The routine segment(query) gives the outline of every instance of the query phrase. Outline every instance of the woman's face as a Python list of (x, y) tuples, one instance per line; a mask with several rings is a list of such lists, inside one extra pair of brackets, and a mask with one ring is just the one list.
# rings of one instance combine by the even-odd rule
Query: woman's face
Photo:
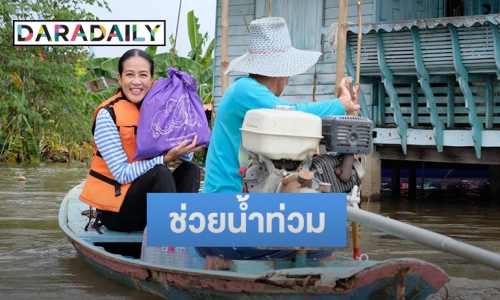
[(150, 72), (151, 66), (147, 60), (139, 56), (133, 56), (123, 62), (123, 70), (122, 74), (118, 74), (118, 80), (123, 92), (127, 99), (136, 104), (140, 103), (150, 89), (154, 78)]

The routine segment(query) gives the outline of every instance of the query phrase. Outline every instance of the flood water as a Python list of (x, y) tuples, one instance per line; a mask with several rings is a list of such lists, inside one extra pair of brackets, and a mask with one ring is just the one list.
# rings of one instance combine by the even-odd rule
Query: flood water
[[(75, 251), (58, 227), (58, 214), (59, 206), (66, 192), (85, 178), (87, 171), (86, 165), (76, 165), (57, 164), (35, 165), (0, 164), (0, 299), (91, 299), (95, 297), (102, 299), (159, 299), (148, 294), (141, 293), (99, 275), (78, 259)], [(500, 254), (500, 201), (488, 199), (486, 181), (478, 179), (447, 179), (425, 179), (424, 190), (418, 190), (414, 199), (410, 199), (404, 185), (399, 194), (394, 194), (389, 188), (388, 182), (384, 181), (381, 203), (362, 203), (362, 209), (377, 213), (427, 229)], [(376, 260), (398, 257), (414, 257), (434, 263), (446, 271), (453, 278), (448, 287), (449, 299), (500, 299), (500, 271), (464, 259), (360, 226), (361, 252)], [(352, 249), (339, 249), (340, 254), (351, 256)], [(444, 290), (431, 299), (444, 299)], [(20, 175), (25, 177), (27, 181), (18, 181)]]

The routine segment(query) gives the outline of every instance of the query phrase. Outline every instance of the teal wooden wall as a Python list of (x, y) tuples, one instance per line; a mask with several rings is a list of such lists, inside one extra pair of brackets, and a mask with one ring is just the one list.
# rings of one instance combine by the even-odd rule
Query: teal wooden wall
[[(396, 125), (398, 132), (379, 133), (376, 143), (385, 144), (391, 141), (401, 144), (406, 153), (406, 144), (426, 145), (423, 140), (435, 145), (440, 153), (444, 146), (475, 147), (477, 157), (481, 158), (481, 147), (500, 147), (500, 131), (493, 130), (500, 127), (500, 91), (498, 85), (500, 74), (500, 36), (497, 25), (473, 27), (469, 23), (450, 38), (450, 32), (454, 27), (433, 28), (442, 22), (453, 22), (448, 19), (434, 19), (449, 15), (450, 2), (459, 0), (361, 0), (363, 24), (381, 22), (373, 25), (380, 34), (378, 39), (373, 35), (363, 35), (362, 64), (362, 115), (374, 120), (377, 130)], [(313, 87), (316, 101), (333, 98), (336, 67), (336, 54), (331, 51), (327, 42), (330, 25), (338, 20), (339, 0), (273, 0), (273, 16), (283, 17), (287, 20), (294, 47), (320, 51), (324, 54), (318, 63), (303, 74), (292, 77), (289, 86), (282, 97), (293, 102), (313, 102)], [(267, 14), (267, 0), (231, 0), (229, 8), (229, 61), (248, 51), (248, 34), (244, 19), (248, 22)], [(500, 13), (500, 0), (465, 0), (460, 12), (465, 16)], [(217, 109), (221, 96), (220, 51), (221, 0), (218, 0), (214, 79), (214, 100)], [(408, 22), (391, 22), (406, 20), (430, 19), (418, 29), (420, 46), (413, 48), (415, 37), (411, 31), (400, 31)], [(358, 30), (351, 30), (350, 41), (351, 48), (347, 73), (354, 75), (355, 48)], [(353, 23), (352, 27), (357, 28), (357, 12), (356, 1), (349, 1), (348, 21)], [(415, 57), (424, 57), (423, 65), (427, 70), (415, 70)], [(390, 70), (390, 85), (383, 86), (380, 81), (388, 76), (381, 74), (382, 70)], [(430, 132), (417, 128), (422, 126), (434, 128), (433, 139), (426, 138)], [(418, 78), (429, 80), (429, 86), (419, 87)], [(245, 74), (234, 73), (229, 76), (229, 84), (237, 77)], [(470, 17), (458, 19), (466, 23), (477, 22)], [(426, 24), (430, 25), (432, 35), (425, 32)], [(381, 68), (381, 62), (385, 62), (386, 68)], [(423, 75), (429, 71), (430, 79)], [(389, 95), (385, 94), (390, 86)], [(469, 78), (473, 83), (466, 83)]]
[[(319, 101), (333, 97), (335, 77), (336, 54), (332, 53), (326, 41), (330, 25), (338, 20), (338, 0), (273, 0), (273, 16), (279, 16), (286, 19), (292, 38), (292, 44), (299, 49), (309, 49), (323, 52), (323, 56), (315, 67), (302, 74), (293, 77), (283, 97), (292, 102), (312, 102), (314, 78), (316, 72), (316, 100)], [(363, 23), (381, 22), (402, 20), (436, 18), (445, 16), (447, 0), (362, 0), (362, 17)], [(248, 34), (244, 19), (249, 23), (256, 18), (267, 16), (267, 0), (230, 0), (229, 5), (229, 61), (245, 53), (248, 49)], [(216, 42), (214, 76), (214, 100), (217, 108), (221, 97), (220, 52), (221, 23), (221, 0), (217, 0)], [(500, 13), (500, 0), (466, 0), (463, 9), (464, 15), (476, 15), (488, 12), (493, 13)], [(356, 1), (350, 1), (348, 12), (348, 22), (358, 23)], [(371, 107), (371, 85), (362, 85), (367, 104)], [(229, 76), (229, 83), (233, 82), (234, 78), (243, 74), (234, 73)]]
[[(474, 147), (478, 159), (481, 159), (482, 147), (500, 147), (500, 96), (499, 92), (500, 64), (500, 13), (456, 18), (429, 19), (424, 22), (417, 20), (367, 24), (363, 28), (363, 40), (360, 53), (361, 71), (361, 82), (372, 82), (374, 96), (368, 108), (368, 117), (374, 121), (376, 137), (373, 144), (400, 144), (405, 155), (409, 145), (427, 146), (436, 144), (437, 152), (442, 152), (445, 146)], [(359, 29), (356, 25), (348, 26), (348, 43), (351, 56), (346, 65), (351, 65), (350, 74), (354, 74), (352, 65), (356, 64), (356, 47)]]
[[(290, 2), (289, 0), (274, 0), (272, 7), (272, 16), (279, 16), (287, 20), (288, 29), (289, 29), (293, 46), (299, 49), (307, 50), (322, 51), (321, 35), (321, 31), (323, 24), (323, 0), (295, 1)], [(267, 15), (267, 1), (256, 1), (256, 11), (255, 15), (258, 17), (263, 17)]]
[[(244, 16), (249, 24), (255, 17), (255, 0), (234, 0), (229, 1), (228, 18), (229, 27), (228, 30), (228, 62), (247, 52), (248, 50), (248, 33), (243, 16)], [(221, 13), (222, 9), (221, 0), (217, 0), (216, 33), (215, 40), (214, 63), (214, 72), (213, 93), (215, 109), (217, 109), (222, 95), (221, 86), (221, 73), (220, 69), (221, 59)], [(229, 83), (233, 83), (236, 73), (231, 73), (229, 77)]]
[(473, 15), (492, 14), (496, 14), (500, 13), (500, 1), (498, 0), (466, 0), (464, 4), (464, 15), (469, 16)]
[[(323, 55), (319, 62), (305, 73), (292, 77), (289, 85), (283, 94), (283, 98), (292, 102), (300, 103), (313, 101), (314, 77), (316, 73), (316, 89), (315, 98), (317, 102), (334, 97), (335, 70), (336, 56), (328, 46), (327, 37), (330, 25), (338, 20), (338, 0), (273, 0), (273, 16), (283, 17), (287, 22), (292, 39), (293, 46), (300, 49), (321, 51)], [(244, 19), (245, 17), (248, 24), (253, 20), (267, 15), (267, 1), (261, 0), (230, 0), (229, 5), (229, 44), (228, 49), (229, 61), (247, 52), (248, 48), (248, 34)], [(221, 1), (217, 0), (216, 42), (214, 76), (214, 102), (217, 109), (221, 96), (220, 52), (221, 48)], [(374, 22), (374, 0), (362, 0), (362, 12), (363, 22)], [(358, 23), (356, 2), (352, 0), (348, 10), (348, 22)], [(229, 83), (233, 82), (235, 78), (246, 74), (234, 72), (229, 75)], [(363, 87), (368, 102), (370, 100), (371, 87)]]
[(376, 21), (381, 22), (418, 19), (435, 18), (444, 17), (445, 0), (414, 0), (411, 5), (407, 0), (399, 0), (383, 1), (379, 0), (376, 11)]
[[(452, 6), (452, 3), (460, 3), (461, 0), (415, 0), (411, 1), (405, 0), (375, 0), (377, 3), (375, 13), (375, 20), (378, 22), (383, 22), (420, 19), (437, 18), (455, 16), (454, 14), (447, 14), (448, 6)], [(465, 0), (458, 11), (464, 16), (480, 15), (485, 14), (495, 14), (500, 13), (500, 1), (496, 0)]]

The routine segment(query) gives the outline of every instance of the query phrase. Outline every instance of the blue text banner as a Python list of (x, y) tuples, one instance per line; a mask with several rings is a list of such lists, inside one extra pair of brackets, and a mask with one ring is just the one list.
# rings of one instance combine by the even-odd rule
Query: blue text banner
[(147, 246), (188, 246), (211, 247), (347, 247), (347, 211), (346, 193), (282, 193), (220, 194), (150, 193), (147, 199), (147, 217), (148, 221), (147, 230), (148, 235)]

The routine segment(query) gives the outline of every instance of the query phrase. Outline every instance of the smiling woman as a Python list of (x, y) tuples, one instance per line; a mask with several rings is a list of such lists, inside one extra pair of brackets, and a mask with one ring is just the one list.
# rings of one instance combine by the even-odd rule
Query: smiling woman
[[(192, 162), (193, 152), (199, 149), (196, 145), (196, 138), (190, 143), (186, 140), (162, 155), (146, 159), (139, 160), (133, 159), (137, 151), (136, 144), (136, 135), (139, 118), (139, 110), (144, 98), (152, 86), (154, 73), (154, 64), (150, 56), (144, 51), (137, 49), (132, 49), (125, 52), (120, 58), (118, 64), (118, 78), (121, 86), (115, 95), (100, 104), (94, 113), (93, 125), (94, 155), (86, 181), (79, 199), (97, 209), (98, 215), (92, 227), (99, 231), (98, 222), (101, 221), (108, 229), (118, 231), (127, 231), (144, 230), (146, 223), (146, 199), (148, 193), (163, 192), (174, 192), (197, 193), (200, 183), (200, 168)], [(179, 159), (183, 162), (172, 172), (167, 164)]]
[(135, 104), (139, 104), (144, 98), (147, 93), (150, 89), (153, 83), (154, 68), (154, 64), (149, 55), (141, 51), (128, 51), (119, 59), (118, 74), (118, 80), (121, 87), (120, 90), (125, 96), (129, 100)]

